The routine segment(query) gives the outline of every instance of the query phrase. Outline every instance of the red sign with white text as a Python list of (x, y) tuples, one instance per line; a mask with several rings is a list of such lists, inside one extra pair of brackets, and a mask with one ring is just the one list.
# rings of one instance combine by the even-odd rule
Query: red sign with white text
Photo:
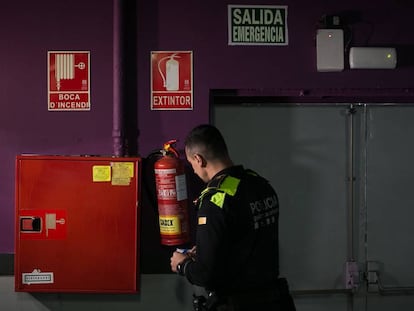
[(151, 51), (151, 110), (193, 110), (193, 70), (192, 51)]
[(48, 51), (48, 111), (90, 111), (90, 53), (87, 51)]

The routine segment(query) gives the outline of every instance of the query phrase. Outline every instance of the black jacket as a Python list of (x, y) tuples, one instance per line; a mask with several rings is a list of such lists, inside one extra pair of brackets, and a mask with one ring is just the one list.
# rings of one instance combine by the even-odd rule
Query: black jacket
[(245, 169), (241, 166), (233, 166), (220, 172), (210, 181), (198, 200), (198, 223), (196, 237), (197, 254), (196, 259), (188, 264), (185, 270), (185, 275), (191, 283), (222, 294), (230, 294), (256, 288), (262, 288), (273, 285), (279, 275), (278, 232), (278, 226), (279, 206), (277, 194), (267, 180), (252, 171)]

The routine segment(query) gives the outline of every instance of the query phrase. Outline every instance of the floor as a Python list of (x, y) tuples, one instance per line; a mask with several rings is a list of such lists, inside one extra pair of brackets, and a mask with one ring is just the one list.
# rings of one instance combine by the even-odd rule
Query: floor
[(141, 286), (140, 293), (133, 295), (115, 294), (111, 295), (107, 294), (67, 294), (51, 293), (33, 294), (14, 291), (14, 276), (0, 276), (0, 311), (73, 311), (112, 311), (161, 310), (166, 308), (170, 311), (188, 311), (193, 310), (191, 304), (192, 288), (184, 279), (173, 274), (152, 274), (150, 275), (141, 275)]

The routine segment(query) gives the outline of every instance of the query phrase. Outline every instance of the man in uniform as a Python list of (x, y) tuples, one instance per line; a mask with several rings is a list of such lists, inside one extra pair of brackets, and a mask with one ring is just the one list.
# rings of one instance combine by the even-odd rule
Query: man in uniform
[(196, 202), (198, 206), (198, 221), (196, 235), (196, 246), (186, 253), (175, 251), (171, 258), (171, 270), (186, 277), (191, 284), (205, 289), (205, 296), (194, 296), (194, 310), (275, 310), (291, 311), (296, 309), (285, 278), (279, 278), (278, 222), (279, 206), (277, 194), (267, 180), (250, 170), (246, 169), (241, 165), (234, 165), (230, 157), (223, 137), (216, 127), (207, 124), (194, 127), (185, 140), (186, 157), (195, 172), (207, 185)]

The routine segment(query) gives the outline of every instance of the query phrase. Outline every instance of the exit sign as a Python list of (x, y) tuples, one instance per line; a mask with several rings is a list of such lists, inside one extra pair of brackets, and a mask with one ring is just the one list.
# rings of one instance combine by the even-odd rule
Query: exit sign
[(228, 44), (231, 45), (288, 45), (287, 16), (287, 6), (257, 5), (228, 5)]

